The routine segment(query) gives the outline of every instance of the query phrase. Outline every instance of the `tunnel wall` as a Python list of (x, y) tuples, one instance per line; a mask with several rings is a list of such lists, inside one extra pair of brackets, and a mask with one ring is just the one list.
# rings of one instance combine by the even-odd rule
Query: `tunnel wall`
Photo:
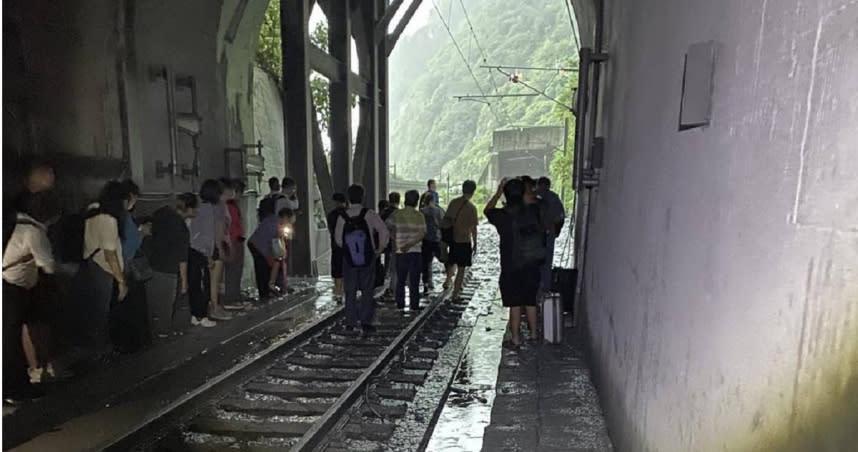
[(261, 190), (264, 195), (268, 193), (267, 182), (268, 178), (273, 177), (282, 178), (285, 174), (285, 143), (283, 105), (282, 95), (277, 80), (260, 68), (255, 67), (253, 99), (254, 105), (254, 116), (253, 121), (255, 139), (262, 140), (265, 146), (263, 153), (265, 160), (265, 172), (262, 178)]
[[(858, 78), (858, 3), (845, 0), (798, 1), (607, 0), (605, 50), (611, 57), (606, 67), (599, 132), (607, 138), (602, 182), (594, 196), (585, 280), (586, 312), (595, 372), (614, 443), (621, 451), (800, 450), (846, 450), (858, 443), (858, 249)], [(717, 42), (711, 126), (679, 132), (678, 124), (685, 52), (690, 44), (712, 40)]]
[[(238, 175), (238, 166), (227, 169), (223, 149), (253, 142), (253, 72), (256, 41), (268, 0), (188, 0), (167, 2), (150, 0), (83, 1), (11, 0), (4, 3), (4, 87), (14, 95), (4, 95), (4, 125), (15, 132), (4, 138), (4, 176), (12, 176), (21, 166), (17, 163), (37, 156), (54, 162), (59, 170), (58, 185), (69, 208), (81, 207), (108, 178), (132, 177), (149, 193), (155, 195), (196, 189), (203, 178)], [(202, 119), (199, 146), (200, 177), (157, 177), (156, 162), (170, 163), (166, 82), (151, 75), (153, 66), (168, 66), (178, 76), (193, 76), (197, 84), (198, 114)], [(179, 133), (178, 163), (192, 169), (195, 153), (189, 136)], [(189, 91), (178, 91), (176, 103), (178, 112), (191, 111)]]

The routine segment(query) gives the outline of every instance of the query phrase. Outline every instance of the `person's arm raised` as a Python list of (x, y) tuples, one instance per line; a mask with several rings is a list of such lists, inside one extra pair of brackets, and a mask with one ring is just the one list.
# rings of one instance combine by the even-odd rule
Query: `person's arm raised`
[(495, 208), (499, 200), (501, 195), (503, 194), (503, 190), (506, 182), (506, 178), (503, 178), (499, 183), (498, 187), (495, 193), (485, 206), (484, 210), (484, 214), (491, 210)]

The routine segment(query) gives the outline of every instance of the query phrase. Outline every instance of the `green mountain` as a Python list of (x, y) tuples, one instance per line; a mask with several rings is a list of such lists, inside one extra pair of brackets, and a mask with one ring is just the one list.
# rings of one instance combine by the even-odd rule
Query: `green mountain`
[[(487, 99), (491, 104), (475, 101), (458, 101), (452, 96), (480, 94), (475, 77), (485, 94), (536, 94), (520, 83), (511, 83), (508, 76), (480, 65), (557, 68), (578, 66), (574, 35), (563, 0), (523, 0), (512, 2), (505, 0), (429, 0), (432, 17), (423, 29), (399, 43), (390, 60), (391, 85), (390, 104), (391, 135), (390, 140), (391, 162), (396, 164), (398, 175), (419, 180), (449, 174), (453, 181), (479, 177), (488, 161), (492, 133), (495, 129), (541, 125), (561, 125), (570, 117), (570, 131), (574, 129), (574, 120), (568, 110), (545, 96)], [(566, 105), (571, 104), (571, 88), (577, 85), (577, 73), (561, 71), (503, 70), (509, 73), (517, 73), (525, 83)], [(447, 22), (463, 55), (475, 73), (472, 77), (439, 17), (438, 10)], [(557, 155), (552, 165), (562, 175), (571, 163), (571, 155)], [(473, 28), (472, 34), (462, 3)]]

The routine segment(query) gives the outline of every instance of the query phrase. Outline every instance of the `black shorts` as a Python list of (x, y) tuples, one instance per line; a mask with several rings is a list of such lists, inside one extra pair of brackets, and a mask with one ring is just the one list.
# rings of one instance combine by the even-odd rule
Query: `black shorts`
[(332, 246), (331, 267), (331, 278), (338, 279), (343, 277), (343, 261), (344, 257), (343, 248), (336, 246)]
[(441, 251), (439, 242), (427, 241), (423, 241), (421, 250), (423, 255), (425, 259), (437, 258), (440, 262), (441, 258)]
[(501, 294), (503, 306), (507, 307), (530, 306), (535, 306), (537, 303), (537, 294), (540, 284), (541, 274), (540, 267), (531, 265), (522, 268), (506, 270), (502, 269), (499, 281), (499, 287)]
[(472, 264), (472, 258), (473, 250), (470, 242), (466, 243), (454, 243), (450, 245), (448, 260), (450, 265), (456, 265), (462, 267), (470, 267)]

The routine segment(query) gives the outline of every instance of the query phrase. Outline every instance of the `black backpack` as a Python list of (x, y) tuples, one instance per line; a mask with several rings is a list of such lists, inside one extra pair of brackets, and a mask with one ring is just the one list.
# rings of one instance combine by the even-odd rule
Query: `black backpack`
[(260, 201), (258, 209), (258, 216), (259, 222), (271, 215), (276, 214), (276, 207), (277, 201), (281, 199), (285, 199), (285, 195), (277, 193), (279, 194), (267, 196)]
[(545, 261), (547, 256), (546, 236), (545, 231), (540, 221), (540, 216), (538, 212), (538, 208), (531, 206), (527, 206), (516, 212), (513, 220), (514, 236), (514, 256), (516, 256), (515, 262), (519, 268), (536, 265), (542, 265)]
[(345, 258), (351, 267), (368, 267), (373, 263), (375, 256), (374, 248), (372, 242), (372, 238), (366, 218), (369, 209), (363, 208), (358, 216), (353, 217), (343, 214), (344, 223), (342, 243)]
[(57, 255), (61, 262), (74, 263), (78, 263), (83, 261), (83, 253), (85, 226), (86, 217), (81, 211), (63, 216), (57, 225), (58, 235), (61, 239), (57, 241), (56, 245)]

